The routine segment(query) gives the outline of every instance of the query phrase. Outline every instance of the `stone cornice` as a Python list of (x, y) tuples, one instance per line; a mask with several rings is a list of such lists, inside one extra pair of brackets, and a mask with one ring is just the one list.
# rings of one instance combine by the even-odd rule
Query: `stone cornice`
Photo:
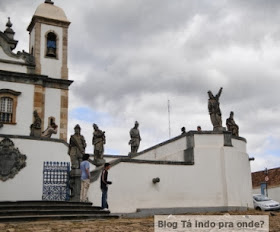
[(11, 39), (4, 33), (0, 31), (0, 37), (8, 44), (10, 49), (13, 50), (17, 45), (18, 41)]
[(35, 64), (30, 64), (23, 62), (19, 61), (15, 61), (3, 59), (0, 59), (0, 63), (6, 63), (8, 64), (19, 65), (31, 67), (33, 70), (35, 66)]
[(120, 158), (120, 162), (134, 163), (143, 164), (151, 164), (168, 165), (194, 165), (194, 163), (192, 162), (174, 161), (157, 160), (146, 160), (136, 159), (124, 158)]
[(0, 31), (0, 45), (2, 48), (5, 54), (10, 57), (16, 59), (18, 59), (18, 61), (12, 61), (4, 59), (1, 59), (0, 61), (5, 63), (9, 63), (23, 65), (31, 66), (35, 66), (35, 63), (34, 56), (24, 51), (20, 52), (16, 52), (18, 53), (16, 54), (12, 52), (11, 43), (12, 43), (3, 32)]
[(19, 96), (21, 93), (22, 92), (18, 92), (10, 89), (0, 89), (0, 94), (11, 94), (15, 96)]
[[(104, 154), (104, 157), (107, 158), (125, 158), (129, 156), (120, 155), (116, 155)], [(91, 155), (90, 153), (89, 155)], [(92, 155), (93, 157), (93, 154)]]
[(6, 137), (12, 139), (12, 138), (17, 139), (22, 139), (38, 141), (43, 141), (52, 142), (61, 143), (68, 147), (69, 144), (63, 140), (59, 139), (49, 138), (45, 138), (41, 137), (41, 138), (29, 136), (19, 135), (0, 134), (0, 138), (4, 138)]
[[(231, 132), (229, 131), (190, 131), (185, 134), (187, 135), (202, 134), (202, 135), (217, 134), (217, 135), (222, 134), (227, 134), (231, 135)], [(247, 143), (246, 139), (242, 137), (233, 136), (232, 134), (232, 138), (238, 140), (240, 140), (246, 143)]]
[(37, 23), (43, 23), (49, 25), (58, 26), (68, 28), (71, 22), (67, 21), (62, 21), (54, 19), (46, 18), (39, 16), (33, 16), (32, 20), (28, 27), (27, 26), (27, 31), (31, 32), (31, 31), (33, 28), (36, 22)]
[(131, 158), (133, 158), (141, 155), (149, 151), (157, 148), (170, 143), (174, 141), (178, 140), (183, 137), (191, 137), (197, 134), (198, 135), (222, 135), (227, 136), (225, 135), (231, 136), (232, 139), (240, 140), (246, 143), (247, 143), (246, 139), (242, 137), (240, 137), (232, 136), (231, 132), (227, 131), (190, 131), (184, 134), (180, 135), (168, 140), (156, 145), (135, 154), (130, 155)]
[(71, 85), (73, 81), (69, 80), (61, 79), (50, 78), (50, 77), (44, 75), (30, 74), (21, 73), (5, 71), (0, 70), (0, 81), (5, 81), (12, 82), (29, 84), (40, 85), (45, 87), (61, 89), (68, 90), (69, 86)]

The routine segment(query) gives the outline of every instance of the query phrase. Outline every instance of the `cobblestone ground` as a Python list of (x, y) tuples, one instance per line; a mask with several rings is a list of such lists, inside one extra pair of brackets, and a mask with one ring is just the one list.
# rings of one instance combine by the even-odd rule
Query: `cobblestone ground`
[[(149, 218), (137, 219), (116, 219), (104, 220), (82, 221), (45, 221), (31, 222), (9, 223), (0, 223), (0, 232), (150, 232), (154, 231), (154, 227), (153, 223), (154, 221), (153, 216)], [(280, 212), (272, 212), (248, 211), (246, 212), (231, 212), (228, 214), (235, 215), (269, 215), (270, 232), (280, 232)], [(220, 215), (223, 213), (211, 214), (210, 213), (206, 215)], [(205, 215), (204, 213), (199, 215)]]
[(50, 221), (18, 223), (0, 224), (0, 231), (3, 232), (120, 232), (133, 231), (137, 232), (144, 231), (154, 231), (153, 226), (153, 218), (147, 218), (143, 219), (115, 219), (105, 220), (83, 221)]

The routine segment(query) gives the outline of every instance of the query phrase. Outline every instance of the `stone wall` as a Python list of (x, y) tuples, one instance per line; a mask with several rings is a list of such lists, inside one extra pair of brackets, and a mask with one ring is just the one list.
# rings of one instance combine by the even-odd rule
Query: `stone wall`
[[(215, 207), (220, 208), (231, 207), (244, 208), (253, 208), (252, 199), (252, 190), (249, 158), (246, 152), (246, 143), (245, 139), (229, 139), (226, 132), (210, 132), (200, 133), (192, 132), (184, 136), (180, 136), (174, 139), (171, 142), (167, 141), (161, 145), (166, 148), (162, 151), (165, 155), (157, 154), (157, 157), (163, 157), (163, 160), (155, 160), (155, 156), (152, 150), (155, 149), (160, 150), (159, 146), (149, 149), (133, 159), (115, 160), (117, 164), (112, 167), (109, 172), (109, 178), (113, 183), (109, 188), (108, 197), (111, 212), (118, 213), (125, 213), (134, 212), (138, 209), (144, 208), (148, 209), (169, 208), (204, 208)], [(188, 160), (180, 161), (172, 155), (174, 160), (166, 160), (167, 155), (167, 151), (174, 155), (173, 149), (177, 143), (186, 144), (180, 148), (181, 152), (174, 150), (181, 158), (184, 151), (191, 149), (193, 153), (193, 163)], [(100, 205), (101, 201), (100, 180), (91, 184), (89, 195), (89, 199), (96, 205)], [(155, 184), (152, 182), (153, 178), (160, 178), (160, 182)], [(232, 146), (226, 145), (230, 143), (231, 141)]]
[[(60, 140), (50, 139), (33, 139), (27, 136), (10, 136), (10, 139), (14, 142), (15, 147), (19, 149), (20, 153), (26, 155), (26, 166), (20, 170), (18, 174), (15, 175), (13, 179), (9, 179), (5, 181), (0, 181), (0, 201), (7, 201), (30, 200), (42, 200), (43, 178), (43, 162), (46, 161), (71, 162), (68, 153), (67, 155), (68, 148), (67, 144)], [(3, 138), (3, 135), (0, 135), (0, 142)]]

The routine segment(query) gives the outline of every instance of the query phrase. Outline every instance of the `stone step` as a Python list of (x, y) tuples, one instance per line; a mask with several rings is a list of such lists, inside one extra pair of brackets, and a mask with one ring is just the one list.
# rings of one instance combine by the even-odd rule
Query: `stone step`
[(1, 206), (0, 207), (0, 211), (7, 210), (19, 209), (24, 210), (33, 209), (42, 210), (46, 209), (45, 210), (49, 209), (47, 210), (63, 209), (61, 208), (69, 210), (73, 209), (80, 210), (86, 210), (88, 209), (99, 210), (102, 208), (98, 206), (82, 206), (60, 205), (23, 205), (3, 205)]
[(85, 215), (85, 214), (89, 215), (102, 214), (102, 215), (106, 214), (110, 214), (110, 211), (99, 210), (93, 209), (82, 209), (84, 210), (76, 209), (60, 209), (50, 210), (42, 209), (44, 210), (32, 209), (16, 209), (12, 210), (0, 210), (0, 216), (17, 216), (36, 215), (74, 215), (72, 214), (81, 215)]
[(0, 210), (7, 210), (20, 209), (24, 210), (31, 209), (36, 209), (40, 210), (47, 209), (62, 209), (60, 208), (69, 209), (81, 209), (79, 210), (86, 209), (90, 209), (99, 210), (102, 208), (98, 206), (92, 206), (91, 202), (86, 203), (80, 202), (73, 202), (53, 201), (3, 201), (5, 202), (0, 202)]
[(0, 222), (8, 222), (25, 221), (48, 220), (91, 220), (111, 218), (119, 218), (115, 215), (110, 215), (110, 211), (104, 211), (98, 206), (92, 206), (92, 203), (74, 202), (52, 201), (6, 201), (4, 202), (0, 202)]
[(76, 215), (62, 214), (60, 215), (39, 215), (19, 216), (0, 216), (0, 222), (19, 222), (36, 221), (40, 221), (59, 220), (90, 220), (109, 219), (116, 219), (120, 217), (116, 215), (100, 214), (94, 214)]
[(28, 206), (32, 205), (36, 206), (35, 205), (56, 205), (65, 206), (63, 205), (72, 206), (92, 206), (92, 203), (90, 202), (78, 202), (60, 201), (0, 201), (0, 208), (3, 205), (28, 205)]

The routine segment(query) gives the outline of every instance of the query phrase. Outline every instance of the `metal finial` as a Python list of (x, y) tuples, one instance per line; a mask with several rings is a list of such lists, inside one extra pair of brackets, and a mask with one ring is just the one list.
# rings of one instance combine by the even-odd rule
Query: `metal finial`
[(14, 39), (14, 35), (15, 33), (12, 28), (11, 28), (13, 24), (11, 23), (10, 18), (9, 16), (8, 18), (8, 22), (6, 23), (6, 27), (7, 27), (5, 31), (4, 32), (6, 36), (9, 36), (7, 37), (13, 40)]
[(11, 23), (10, 18), (9, 16), (8, 18), (8, 22), (6, 24), (7, 27), (10, 28), (11, 28), (13, 24)]

